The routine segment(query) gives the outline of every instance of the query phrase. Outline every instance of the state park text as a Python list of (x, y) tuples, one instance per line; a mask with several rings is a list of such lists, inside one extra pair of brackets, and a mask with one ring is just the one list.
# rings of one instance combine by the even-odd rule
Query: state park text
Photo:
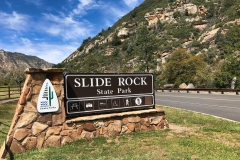
[(136, 74), (127, 74), (121, 75), (115, 74), (111, 75), (105, 74), (107, 75), (91, 75), (85, 74), (87, 75), (66, 75), (65, 82), (66, 90), (66, 94), (67, 98), (71, 98), (75, 99), (76, 98), (89, 97), (115, 95), (136, 94), (144, 94), (146, 93), (151, 94), (153, 91), (153, 76), (150, 74), (144, 74), (140, 75)]
[[(122, 77), (118, 77), (118, 84), (117, 93), (132, 93), (131, 90), (130, 86), (134, 85), (139, 86), (147, 85), (146, 79), (148, 78), (146, 77), (133, 77), (135, 78), (129, 77), (124, 78)], [(108, 87), (112, 86), (112, 78), (87, 78), (89, 79), (83, 78), (75, 78), (74, 81), (74, 87)], [(101, 89), (97, 89), (97, 95), (113, 94), (114, 90), (112, 89), (106, 89), (108, 90)], [(123, 86), (128, 86), (128, 88), (126, 89), (120, 88)]]

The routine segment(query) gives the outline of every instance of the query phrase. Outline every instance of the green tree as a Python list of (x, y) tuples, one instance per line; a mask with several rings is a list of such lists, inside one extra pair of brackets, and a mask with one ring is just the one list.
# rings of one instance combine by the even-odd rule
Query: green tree
[(177, 87), (182, 83), (192, 83), (197, 87), (208, 87), (209, 83), (209, 79), (210, 75), (209, 74), (209, 70), (206, 63), (205, 63), (201, 57), (191, 55), (191, 54), (186, 51), (186, 49), (179, 49), (175, 51), (174, 51), (169, 59), (161, 79), (165, 81), (165, 83), (170, 83), (175, 84), (176, 88)]
[(189, 16), (188, 9), (185, 9), (185, 16)]
[(176, 18), (182, 17), (181, 16), (181, 15), (180, 11), (177, 11), (173, 13), (173, 17)]
[(7, 75), (6, 74), (5, 79), (7, 79), (10, 85), (11, 84), (15, 84), (20, 85), (24, 82), (26, 75), (25, 77), (24, 70), (22, 69), (17, 69), (9, 71)]
[(162, 28), (163, 28), (163, 24), (161, 22), (159, 18), (157, 21), (156, 27), (157, 33), (161, 32)]
[(99, 71), (99, 69), (101, 65), (99, 65), (99, 60), (97, 56), (91, 56), (89, 55), (87, 59), (85, 61), (82, 67), (81, 66), (82, 72), (89, 73), (98, 73)]
[(156, 65), (155, 63), (156, 63), (154, 59), (154, 51), (158, 50), (157, 49), (157, 40), (156, 36), (149, 32), (146, 26), (142, 26), (137, 30), (137, 34), (136, 47), (135, 46), (134, 51), (139, 57), (138, 59), (139, 63), (138, 63), (140, 73), (141, 72), (148, 72), (151, 70), (149, 69), (154, 69)]
[(128, 40), (125, 40), (122, 44), (122, 51), (126, 51), (128, 48)]
[(218, 88), (230, 88), (232, 79), (235, 77), (237, 78), (237, 81), (235, 85), (237, 89), (238, 88), (240, 87), (239, 81), (240, 79), (240, 59), (235, 56), (231, 55), (227, 57), (225, 61), (220, 64), (219, 70), (216, 71), (215, 76), (215, 86)]
[(116, 33), (113, 35), (112, 41), (112, 45), (115, 46), (117, 46), (121, 44), (121, 40), (119, 38)]
[(223, 0), (222, 4), (223, 2), (223, 8), (228, 8), (232, 6), (236, 3), (236, 0)]
[(215, 6), (213, 2), (210, 2), (209, 4), (209, 8), (207, 14), (207, 18), (211, 18), (215, 16), (216, 12), (215, 14), (216, 10), (215, 12)]
[(218, 42), (217, 40), (218, 47), (220, 50), (221, 54), (225, 56), (225, 57), (229, 55), (230, 55), (236, 51), (238, 51), (240, 47), (240, 29), (239, 25), (233, 25), (233, 26), (229, 28), (229, 29), (225, 35), (218, 35)]
[(119, 58), (119, 52), (120, 52), (118, 48), (117, 48), (112, 52), (111, 56), (116, 59), (118, 56)]
[(135, 9), (131, 11), (130, 14), (130, 19), (131, 21), (136, 17), (137, 13), (137, 11)]

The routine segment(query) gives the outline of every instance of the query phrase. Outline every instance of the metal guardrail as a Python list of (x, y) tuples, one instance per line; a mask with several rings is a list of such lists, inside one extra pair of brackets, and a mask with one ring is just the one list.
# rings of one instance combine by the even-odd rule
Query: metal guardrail
[(224, 94), (224, 92), (235, 92), (237, 96), (238, 94), (239, 96), (240, 89), (223, 89), (207, 88), (190, 88), (192, 89), (188, 88), (190, 89), (175, 88), (155, 88), (156, 92), (157, 90), (161, 90), (162, 92), (166, 91), (166, 90), (170, 92), (175, 91), (179, 92), (182, 91), (186, 91), (188, 93), (191, 91), (196, 91), (198, 93), (202, 92), (200, 91), (205, 92), (211, 93), (214, 92), (221, 92), (221, 94)]

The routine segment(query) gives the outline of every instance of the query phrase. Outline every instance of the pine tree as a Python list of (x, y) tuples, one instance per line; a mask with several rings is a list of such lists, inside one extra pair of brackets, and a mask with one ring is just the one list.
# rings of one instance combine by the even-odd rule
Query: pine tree
[(149, 72), (150, 70), (155, 68), (156, 63), (154, 60), (154, 51), (158, 50), (157, 49), (157, 38), (150, 32), (148, 30), (146, 26), (143, 26), (139, 28), (137, 32), (137, 38), (135, 52), (139, 52), (137, 53), (136, 53), (139, 57), (139, 71), (142, 72)]
[(115, 46), (117, 46), (121, 44), (121, 42), (119, 38), (116, 33), (113, 35), (112, 41), (112, 45)]

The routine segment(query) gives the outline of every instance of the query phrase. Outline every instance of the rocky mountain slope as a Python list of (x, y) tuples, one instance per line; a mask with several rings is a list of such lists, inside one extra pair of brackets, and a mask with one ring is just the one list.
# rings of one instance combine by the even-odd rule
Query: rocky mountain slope
[[(236, 0), (179, 0), (145, 0), (142, 4), (123, 17), (112, 26), (105, 30), (103, 29), (99, 34), (92, 38), (90, 37), (84, 40), (80, 47), (60, 64), (55, 67), (64, 67), (70, 72), (88, 72), (92, 73), (99, 72), (149, 72), (154, 73), (156, 80), (159, 80), (158, 84), (163, 83), (175, 83), (175, 79), (169, 80), (163, 75), (169, 66), (169, 60), (172, 54), (179, 49), (184, 49), (193, 56), (197, 57), (196, 60), (202, 59), (208, 68), (208, 72), (213, 74), (207, 76), (213, 81), (220, 77), (222, 81), (226, 81), (226, 85), (235, 76), (240, 76), (237, 72), (238, 66), (224, 67), (230, 70), (223, 70), (223, 65), (229, 65), (225, 63), (234, 64), (231, 60), (239, 61), (240, 49), (240, 1)], [(227, 87), (220, 82), (217, 86), (211, 82), (207, 83), (220, 87)], [(197, 77), (205, 75), (196, 70)], [(192, 69), (188, 67), (191, 64), (187, 64), (182, 68)], [(186, 63), (183, 60), (180, 64)], [(234, 68), (233, 72), (230, 68)]]
[(9, 52), (2, 50), (0, 50), (0, 75), (4, 75), (3, 76), (9, 71), (16, 69), (21, 69), (25, 70), (27, 68), (48, 68), (52, 67), (53, 64), (47, 62), (42, 59), (39, 58), (35, 56), (31, 56), (25, 55), (21, 53), (13, 52)]

